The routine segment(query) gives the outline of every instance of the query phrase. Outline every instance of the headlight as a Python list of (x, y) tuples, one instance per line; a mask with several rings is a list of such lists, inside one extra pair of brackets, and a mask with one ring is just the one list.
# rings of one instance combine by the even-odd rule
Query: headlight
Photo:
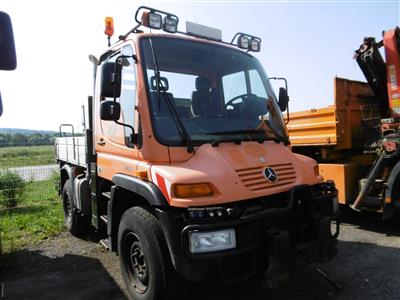
[(211, 252), (225, 250), (229, 249), (236, 248), (236, 238), (234, 229), (226, 229), (224, 230), (215, 231), (209, 232), (189, 232), (189, 249), (191, 253), (198, 253)]

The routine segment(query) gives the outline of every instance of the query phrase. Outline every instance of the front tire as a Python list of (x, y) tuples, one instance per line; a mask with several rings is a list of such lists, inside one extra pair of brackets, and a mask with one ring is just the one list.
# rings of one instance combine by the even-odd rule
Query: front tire
[(80, 237), (84, 235), (88, 232), (90, 220), (89, 216), (81, 214), (76, 207), (73, 196), (74, 197), (72, 189), (72, 182), (69, 178), (65, 183), (63, 187), (62, 195), (64, 218), (67, 229), (71, 232), (71, 234), (75, 236)]
[(167, 280), (169, 281), (173, 272), (166, 243), (159, 222), (156, 217), (141, 207), (132, 207), (125, 212), (121, 219), (118, 234), (118, 250), (122, 275), (126, 284), (130, 298), (140, 300), (147, 300), (162, 299), (166, 297), (167, 291)]

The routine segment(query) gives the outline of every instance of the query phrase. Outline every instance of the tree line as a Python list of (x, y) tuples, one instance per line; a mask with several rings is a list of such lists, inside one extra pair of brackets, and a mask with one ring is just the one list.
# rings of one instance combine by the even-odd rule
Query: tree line
[(19, 133), (0, 133), (0, 147), (19, 146), (25, 146), (50, 145), (54, 144), (54, 138), (59, 135), (57, 133), (51, 134), (33, 133), (35, 134), (26, 135)]

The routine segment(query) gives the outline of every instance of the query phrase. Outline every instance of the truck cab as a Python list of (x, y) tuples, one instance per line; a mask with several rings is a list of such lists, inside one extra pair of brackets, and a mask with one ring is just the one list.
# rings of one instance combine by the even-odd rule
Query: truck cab
[[(331, 234), (331, 223), (337, 212), (337, 192), (332, 182), (324, 182), (313, 159), (292, 152), (279, 102), (287, 100), (284, 93), (278, 101), (261, 64), (250, 52), (260, 50), (261, 39), (240, 32), (231, 43), (223, 42), (216, 29), (188, 24), (186, 33), (171, 30), (172, 23), (179, 20), (175, 15), (141, 6), (136, 15), (138, 25), (100, 56), (91, 58), (95, 71), (94, 95), (89, 98), (89, 127), (84, 138), (59, 138), (56, 143), (61, 173), (60, 193), (62, 194), (67, 225), (71, 232), (80, 235), (90, 224), (105, 234), (104, 244), (120, 256), (121, 270), (132, 298), (157, 299), (170, 288), (164, 284), (174, 274), (189, 281), (199, 281), (215, 273), (227, 284), (255, 276), (266, 276), (270, 287), (279, 286), (290, 277), (291, 261), (307, 264), (314, 261), (328, 261), (336, 255), (335, 243), (338, 232)], [(139, 26), (161, 29), (169, 33), (144, 33)], [(79, 151), (70, 147), (84, 144), (85, 157), (76, 162)], [(138, 13), (143, 10), (142, 20), (138, 20)]]

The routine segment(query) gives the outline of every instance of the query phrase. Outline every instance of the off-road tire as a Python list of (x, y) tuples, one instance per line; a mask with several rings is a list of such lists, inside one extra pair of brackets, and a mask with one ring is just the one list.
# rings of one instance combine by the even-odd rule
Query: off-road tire
[(81, 237), (87, 234), (89, 229), (90, 223), (90, 216), (85, 215), (79, 212), (74, 202), (74, 196), (72, 190), (72, 182), (69, 178), (63, 186), (62, 195), (63, 208), (65, 224), (67, 228), (73, 236)]
[(118, 250), (121, 270), (130, 298), (137, 300), (143, 300), (168, 299), (172, 291), (176, 292), (175, 286), (177, 282), (177, 275), (171, 264), (169, 253), (158, 219), (148, 211), (141, 207), (132, 207), (125, 212), (122, 217), (120, 222), (118, 234)]

